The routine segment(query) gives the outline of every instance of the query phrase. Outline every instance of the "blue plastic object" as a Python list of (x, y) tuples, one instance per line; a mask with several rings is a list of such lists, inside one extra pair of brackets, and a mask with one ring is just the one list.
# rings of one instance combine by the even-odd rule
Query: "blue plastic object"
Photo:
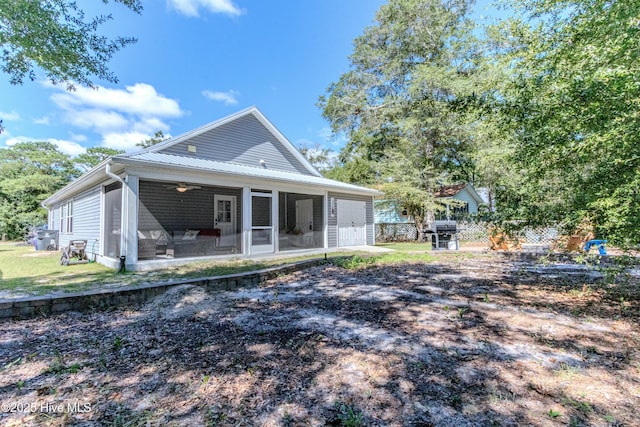
[(607, 242), (607, 240), (590, 240), (586, 242), (584, 249), (585, 252), (589, 252), (592, 246), (597, 246), (600, 255), (605, 255), (607, 254), (606, 250), (605, 245)]

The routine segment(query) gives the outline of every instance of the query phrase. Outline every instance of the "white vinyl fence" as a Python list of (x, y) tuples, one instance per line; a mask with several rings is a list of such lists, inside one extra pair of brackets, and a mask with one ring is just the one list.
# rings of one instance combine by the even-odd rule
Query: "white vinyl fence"
[[(377, 242), (408, 241), (413, 241), (417, 240), (418, 234), (415, 224), (411, 223), (375, 223), (376, 239)], [(485, 222), (458, 222), (458, 240), (465, 242), (488, 242), (489, 229), (491, 225)], [(552, 243), (559, 235), (558, 229), (554, 227), (532, 229), (528, 228), (522, 230), (519, 234), (527, 243)]]

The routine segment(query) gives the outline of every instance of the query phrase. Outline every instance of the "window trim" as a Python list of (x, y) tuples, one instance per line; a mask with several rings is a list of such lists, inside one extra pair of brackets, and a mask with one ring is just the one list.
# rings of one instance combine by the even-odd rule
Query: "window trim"
[(71, 200), (61, 205), (60, 210), (60, 234), (73, 234), (73, 200)]

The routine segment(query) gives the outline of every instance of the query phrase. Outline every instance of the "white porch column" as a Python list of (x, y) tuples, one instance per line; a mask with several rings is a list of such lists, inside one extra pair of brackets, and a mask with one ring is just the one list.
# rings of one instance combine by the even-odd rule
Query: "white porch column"
[(125, 185), (122, 186), (122, 204), (121, 227), (121, 255), (126, 256), (126, 265), (131, 265), (137, 263), (138, 253), (137, 237), (138, 221), (138, 206), (139, 184), (139, 176), (127, 175), (125, 179)]
[(245, 186), (242, 190), (242, 253), (245, 255), (250, 255), (251, 231), (251, 187)]
[(323, 199), (323, 207), (324, 205), (323, 214), (323, 248), (328, 249), (328, 232), (329, 228), (328, 221), (330, 213), (330, 205), (329, 207), (330, 200), (328, 194), (326, 190)]
[(273, 190), (272, 193), (271, 206), (272, 204), (272, 240), (274, 249), (274, 253), (279, 253), (279, 194), (278, 190)]

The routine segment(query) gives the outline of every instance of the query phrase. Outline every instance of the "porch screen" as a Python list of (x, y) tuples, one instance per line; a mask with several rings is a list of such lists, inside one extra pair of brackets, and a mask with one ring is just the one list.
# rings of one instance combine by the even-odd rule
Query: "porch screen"
[(279, 232), (278, 234), (280, 251), (320, 248), (324, 246), (324, 196), (281, 192), (279, 195)]
[(105, 222), (104, 226), (105, 234), (105, 246), (104, 250), (107, 257), (116, 258), (120, 256), (120, 245), (121, 231), (120, 233), (121, 221), (122, 187), (122, 183), (114, 183), (104, 188), (105, 194)]

